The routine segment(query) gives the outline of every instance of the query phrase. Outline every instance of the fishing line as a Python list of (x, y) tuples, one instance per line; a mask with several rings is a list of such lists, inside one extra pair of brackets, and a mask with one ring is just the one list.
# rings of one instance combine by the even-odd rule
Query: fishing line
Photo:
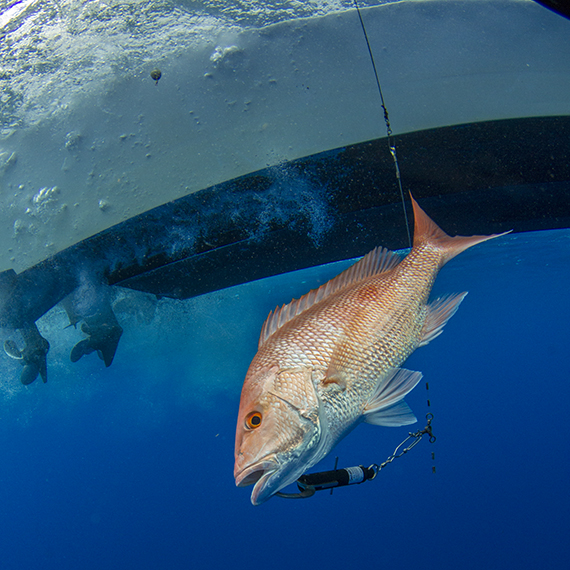
[[(359, 19), (367, 47), (374, 73), (379, 94), (385, 122), (390, 151), (394, 162), (396, 177), (400, 193), (408, 238), (409, 247), (412, 248), (412, 241), (410, 233), (410, 229), (405, 202), (396, 148), (390, 123), (387, 107), (385, 103), (377, 69), (366, 29), (362, 17), (357, 0), (353, 0)], [(436, 441), (431, 432), (431, 420), (434, 416), (429, 411), (427, 415), (428, 421), (428, 425), (425, 429), (429, 428), (430, 442)], [(430, 408), (431, 404), (429, 394), (429, 385), (426, 381), (427, 408)], [(435, 462), (435, 455), (433, 451), (431, 452), (432, 466), (432, 472), (436, 473)], [(388, 462), (389, 463), (394, 458), (400, 456), (395, 453)], [(387, 463), (385, 462), (380, 469)], [(419, 433), (428, 433), (425, 431)]]
[(302, 499), (312, 497), (319, 490), (330, 490), (332, 495), (333, 488), (359, 484), (368, 481), (374, 480), (380, 471), (396, 459), (402, 457), (417, 445), (427, 435), (431, 444), (437, 440), (433, 433), (431, 424), (433, 419), (433, 414), (429, 413), (425, 416), (427, 422), (425, 428), (409, 434), (395, 449), (393, 453), (381, 464), (373, 464), (368, 467), (361, 465), (338, 469), (336, 461), (334, 470), (303, 475), (296, 481), (298, 489), (297, 493), (277, 492), (276, 496), (288, 499)]
[[(333, 471), (321, 472), (303, 475), (296, 481), (299, 491), (295, 493), (277, 492), (276, 496), (291, 499), (311, 498), (318, 490), (330, 490), (331, 494), (334, 488), (358, 484), (374, 479), (381, 470), (398, 458), (403, 456), (418, 444), (424, 436), (428, 436), (430, 443), (434, 443), (437, 438), (433, 435), (432, 426), (433, 414), (429, 411), (426, 415), (426, 425), (424, 429), (409, 434), (396, 448), (392, 454), (381, 464), (373, 464), (368, 467), (362, 465), (338, 469), (338, 456)], [(375, 62), (364, 23), (360, 11), (357, 0), (353, 1), (359, 18), (373, 68), (386, 126), (390, 152), (393, 158), (396, 177), (400, 193), (410, 249), (412, 247), (412, 243), (396, 149), (387, 109), (383, 95)], [(429, 394), (429, 385), (426, 381), (427, 403), (428, 409), (431, 405)], [(431, 458), (434, 463), (435, 456), (432, 451)], [(432, 472), (435, 473), (435, 464), (432, 464)]]
[[(428, 410), (431, 406), (431, 404), (429, 392), (429, 384), (427, 381), (425, 384), (426, 388), (426, 392), (427, 404)], [(431, 452), (432, 466), (432, 473), (436, 474), (435, 457), (435, 452), (433, 451)], [(433, 415), (430, 411), (428, 414), (433, 420)], [(433, 441), (430, 440), (431, 443), (435, 442), (435, 438), (434, 437)]]
[(357, 0), (354, 0), (354, 5), (356, 9), (360, 22), (372, 65), (381, 102), (387, 134), (390, 152), (394, 161), (395, 173), (401, 198), (409, 246), (412, 247), (412, 242), (408, 218), (406, 208), (396, 148), (390, 123), (388, 111), (385, 102), (382, 91), (378, 73), (366, 30), (358, 4)]

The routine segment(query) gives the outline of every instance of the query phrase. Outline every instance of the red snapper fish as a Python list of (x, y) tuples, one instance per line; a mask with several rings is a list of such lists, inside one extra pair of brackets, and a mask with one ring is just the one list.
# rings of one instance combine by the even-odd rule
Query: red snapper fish
[(238, 487), (254, 484), (250, 501), (257, 506), (298, 478), (329, 453), (333, 446), (363, 421), (380, 426), (401, 426), (413, 423), (417, 420), (403, 398), (420, 382), (422, 374), (399, 367), (417, 347), (425, 345), (438, 336), (465, 296), (466, 292), (438, 299), (428, 304), (428, 298), (438, 272), (445, 263), (469, 247), (497, 236), (450, 237), (432, 221), (412, 198), (415, 222), (413, 247), (405, 259), (386, 249), (378, 247), (329, 282), (271, 313), (263, 325), (256, 354), (247, 372), (242, 391), (236, 431), (234, 477)]

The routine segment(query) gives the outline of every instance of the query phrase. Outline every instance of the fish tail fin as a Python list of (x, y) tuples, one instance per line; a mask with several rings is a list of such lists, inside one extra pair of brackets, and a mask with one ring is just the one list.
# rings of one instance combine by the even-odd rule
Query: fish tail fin
[(505, 235), (507, 233), (489, 235), (457, 236), (452, 237), (445, 233), (421, 208), (411, 194), (410, 195), (413, 207), (415, 224), (414, 231), (413, 247), (415, 248), (427, 243), (438, 248), (441, 253), (441, 266), (445, 265), (449, 260), (458, 255), (465, 250), (475, 245), (488, 240)]

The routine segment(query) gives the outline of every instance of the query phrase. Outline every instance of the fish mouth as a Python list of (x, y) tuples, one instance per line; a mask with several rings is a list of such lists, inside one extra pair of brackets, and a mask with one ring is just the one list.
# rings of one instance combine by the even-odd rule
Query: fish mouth
[(273, 494), (279, 490), (279, 487), (271, 485), (271, 481), (273, 477), (279, 470), (281, 466), (277, 460), (272, 458), (264, 458), (264, 459), (247, 467), (235, 475), (236, 486), (243, 487), (254, 484), (251, 496), (251, 501), (253, 505), (258, 505), (268, 500)]

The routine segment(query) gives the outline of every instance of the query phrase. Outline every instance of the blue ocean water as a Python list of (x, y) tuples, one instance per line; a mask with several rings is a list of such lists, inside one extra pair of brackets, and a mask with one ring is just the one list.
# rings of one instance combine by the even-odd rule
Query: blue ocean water
[[(405, 366), (422, 371), (429, 386), (430, 407), (421, 383), (407, 399), (422, 425), (425, 413), (432, 412), (436, 443), (423, 442), (382, 470), (375, 481), (296, 501), (274, 498), (258, 508), (249, 503), (250, 488), (235, 489), (232, 475), (234, 430), (241, 383), (256, 346), (260, 327), (269, 309), (337, 274), (346, 263), (311, 269), (256, 282), (182, 302), (160, 300), (150, 323), (128, 312), (118, 313), (126, 331), (114, 364), (106, 371), (94, 354), (72, 365), (60, 345), (70, 348), (68, 335), (77, 335), (57, 310), (40, 320), (39, 327), (52, 341), (48, 384), (18, 385), (19, 367), (10, 359), (2, 358), (2, 402), (0, 436), (0, 549), (3, 569), (217, 568), (245, 568), (264, 563), (274, 568), (355, 567), (372, 564), (398, 568), (561, 568), (568, 558), (570, 460), (565, 425), (570, 399), (567, 322), (570, 316), (570, 231), (561, 230), (509, 235), (469, 250), (448, 264), (437, 279), (434, 294), (469, 290), (469, 294), (441, 336), (412, 355)], [(407, 428), (387, 429), (362, 424), (335, 449), (342, 467), (383, 461), (407, 434)], [(329, 456), (314, 470), (332, 469), (335, 457)]]

